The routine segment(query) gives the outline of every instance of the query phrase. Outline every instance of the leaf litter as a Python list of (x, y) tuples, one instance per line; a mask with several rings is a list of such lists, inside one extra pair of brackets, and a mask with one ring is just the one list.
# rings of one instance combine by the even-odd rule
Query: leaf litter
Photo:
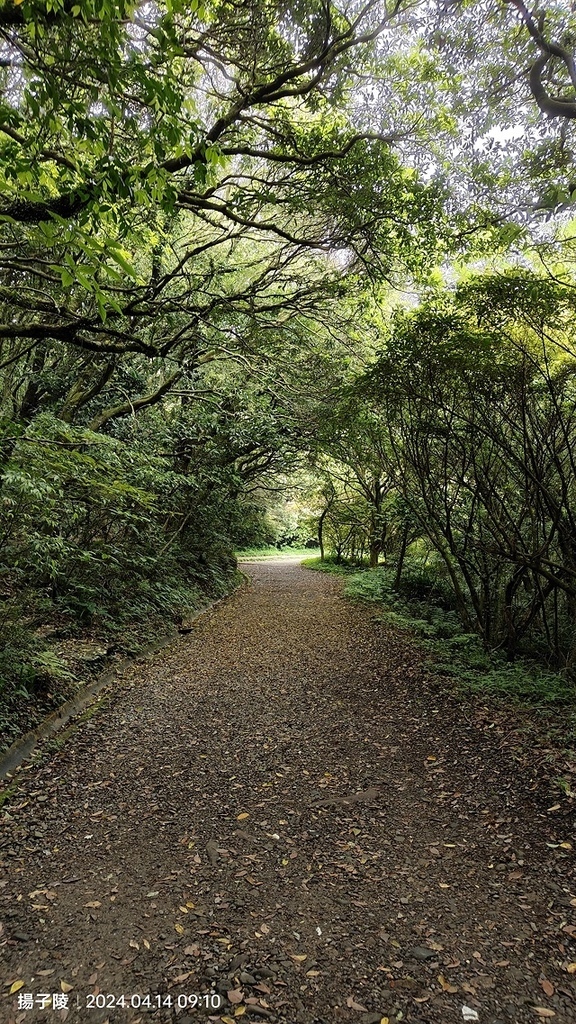
[[(270, 1021), (280, 1024), (322, 1024), (475, 1020), (508, 1024), (547, 1018), (566, 1024), (576, 1017), (576, 890), (569, 828), (574, 796), (571, 784), (553, 787), (542, 767), (547, 761), (522, 747), (513, 717), (439, 691), (410, 635), (369, 617), (362, 607), (342, 601), (339, 582), (285, 562), (246, 566), (254, 581), (204, 619), (169, 651), (133, 666), (105, 710), (77, 728), (65, 746), (17, 774), (15, 795), (4, 806), (0, 844), (0, 955), (4, 980), (0, 1003), (0, 1019), (16, 1024), (18, 993), (70, 992), (68, 1021), (85, 1023), (87, 995), (106, 994), (148, 996), (152, 1005), (91, 1008), (90, 1024), (129, 1022)], [(185, 1000), (194, 993), (214, 1000), (201, 1010)], [(52, 1012), (37, 1010), (33, 1019), (48, 1020)]]

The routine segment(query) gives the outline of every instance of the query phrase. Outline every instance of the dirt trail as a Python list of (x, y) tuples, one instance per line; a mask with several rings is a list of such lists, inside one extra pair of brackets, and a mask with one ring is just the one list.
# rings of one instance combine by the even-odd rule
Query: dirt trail
[[(147, 663), (133, 666), (127, 684), (101, 712), (79, 727), (61, 751), (18, 776), (19, 788), (7, 807), (1, 830), (0, 937), (0, 1021), (146, 1022), (275, 1021), (281, 1024), (396, 1021), (455, 1024), (477, 1013), (480, 1024), (521, 1024), (551, 1017), (558, 1024), (575, 1022), (574, 976), (566, 968), (576, 960), (574, 889), (566, 819), (550, 815), (551, 794), (521, 774), (500, 737), (474, 728), (457, 702), (443, 696), (423, 679), (419, 655), (408, 638), (373, 620), (372, 610), (345, 602), (339, 581), (281, 561), (246, 565), (253, 582), (199, 621), (191, 634)], [(217, 994), (194, 1008), (192, 994)]]

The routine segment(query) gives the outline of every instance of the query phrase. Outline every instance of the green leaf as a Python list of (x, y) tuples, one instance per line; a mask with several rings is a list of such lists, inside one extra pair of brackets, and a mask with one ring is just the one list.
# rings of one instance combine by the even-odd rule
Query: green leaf
[(138, 280), (138, 275), (124, 250), (115, 247), (109, 244), (107, 251), (110, 257), (123, 269), (126, 274), (136, 281)]

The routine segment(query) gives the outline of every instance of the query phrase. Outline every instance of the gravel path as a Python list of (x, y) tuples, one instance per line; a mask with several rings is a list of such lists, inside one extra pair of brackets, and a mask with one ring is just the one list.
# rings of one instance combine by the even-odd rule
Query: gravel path
[(521, 771), (497, 730), (477, 729), (456, 699), (444, 696), (422, 672), (419, 652), (408, 637), (374, 620), (373, 610), (344, 601), (338, 581), (285, 560), (244, 565), (253, 581), (198, 622), (189, 636), (129, 672), (124, 686), (53, 755), (17, 775), (17, 790), (5, 807), (0, 842), (0, 975), (0, 1021), (146, 1022), (273, 1021), (283, 1024), (391, 1023), (448, 1024), (477, 1019), (482, 1024), (523, 1024), (549, 1018), (564, 1024), (575, 1022), (576, 906), (568, 830), (572, 820), (543, 783)]

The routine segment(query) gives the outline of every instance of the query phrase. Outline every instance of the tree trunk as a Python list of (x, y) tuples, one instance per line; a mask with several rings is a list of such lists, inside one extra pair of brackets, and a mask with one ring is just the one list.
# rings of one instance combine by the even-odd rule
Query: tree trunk
[(393, 590), (398, 590), (400, 585), (403, 567), (407, 546), (409, 528), (406, 524), (403, 531), (400, 551), (398, 559), (398, 563), (393, 586)]
[(370, 568), (377, 568), (381, 549), (381, 545), (379, 541), (373, 541), (370, 543), (369, 556), (369, 564)]
[(332, 495), (327, 505), (320, 515), (318, 523), (318, 538), (320, 549), (320, 561), (325, 561), (325, 555), (323, 533), (324, 521), (334, 501), (334, 496)]

